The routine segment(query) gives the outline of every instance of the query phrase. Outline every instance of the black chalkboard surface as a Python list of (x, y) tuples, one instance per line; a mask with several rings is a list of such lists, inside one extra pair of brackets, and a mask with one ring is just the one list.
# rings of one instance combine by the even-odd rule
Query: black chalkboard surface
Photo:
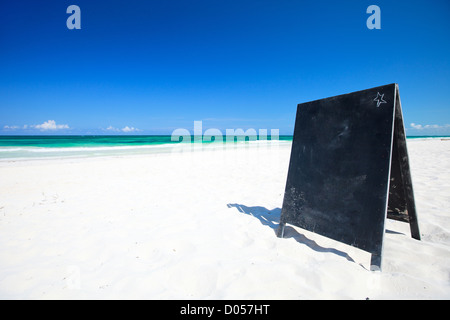
[(398, 86), (396, 83), (384, 86), (300, 104), (298, 105), (288, 174), (282, 209), (278, 236), (283, 237), (286, 223), (291, 224), (367, 251), (372, 254), (371, 269), (381, 269), (381, 259), (386, 217), (410, 223), (412, 238), (420, 239), (414, 200)]

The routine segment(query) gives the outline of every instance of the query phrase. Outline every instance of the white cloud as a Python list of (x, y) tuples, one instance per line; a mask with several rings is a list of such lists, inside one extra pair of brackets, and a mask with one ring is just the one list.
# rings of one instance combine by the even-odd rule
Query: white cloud
[(442, 125), (424, 125), (412, 123), (409, 125), (414, 129), (420, 130), (429, 129), (435, 129), (450, 128), (450, 124)]
[(49, 120), (39, 125), (34, 125), (30, 126), (30, 127), (41, 130), (41, 131), (54, 130), (69, 129), (69, 126), (66, 124), (59, 125), (53, 120)]
[(12, 126), (6, 125), (2, 128), (5, 130), (14, 130), (19, 129), (19, 126)]
[(122, 128), (121, 131), (126, 132), (131, 132), (142, 131), (136, 128), (132, 127), (125, 126), (127, 127)]
[(120, 129), (112, 127), (113, 126), (110, 126), (104, 130), (118, 132), (120, 131)]
[(117, 132), (123, 132), (127, 133), (132, 132), (136, 132), (143, 131), (137, 128), (126, 126), (125, 127), (121, 129), (110, 126), (109, 127), (105, 129), (108, 131)]

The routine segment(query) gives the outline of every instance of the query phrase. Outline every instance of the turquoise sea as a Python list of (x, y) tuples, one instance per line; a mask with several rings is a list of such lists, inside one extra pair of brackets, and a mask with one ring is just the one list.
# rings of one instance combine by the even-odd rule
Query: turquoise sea
[[(66, 135), (62, 136), (50, 135), (44, 136), (0, 136), (0, 161), (20, 159), (58, 158), (77, 157), (102, 156), (166, 152), (170, 152), (175, 147), (182, 144), (178, 141), (172, 141), (170, 135), (137, 135), (135, 136), (127, 135), (81, 136), (72, 136)], [(278, 140), (287, 142), (292, 141), (292, 136), (279, 136)], [(237, 141), (236, 138), (235, 144), (249, 143), (244, 141)], [(190, 143), (195, 143), (192, 136)]]
[[(175, 146), (182, 144), (178, 141), (172, 141), (170, 135), (139, 135), (133, 136), (129, 135), (85, 136), (72, 136), (66, 135), (62, 136), (50, 135), (45, 136), (0, 136), (0, 161), (7, 161), (23, 159), (62, 158), (120, 155), (153, 153), (164, 152), (171, 152)], [(449, 138), (449, 136), (411, 136), (406, 139), (422, 139)], [(285, 135), (279, 136), (278, 140), (288, 142), (292, 141), (292, 136)], [(249, 143), (243, 141), (234, 141), (235, 144)], [(194, 142), (192, 137), (191, 143)]]

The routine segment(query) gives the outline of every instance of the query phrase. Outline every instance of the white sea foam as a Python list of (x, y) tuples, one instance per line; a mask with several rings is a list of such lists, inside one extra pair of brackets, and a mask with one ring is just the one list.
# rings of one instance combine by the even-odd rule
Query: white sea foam
[(184, 151), (195, 151), (242, 147), (251, 146), (276, 145), (290, 144), (290, 141), (273, 140), (258, 140), (254, 141), (220, 142), (196, 143), (174, 143), (146, 145), (132, 145), (110, 146), (70, 147), (0, 147), (0, 161), (4, 161), (28, 159), (76, 157), (86, 157), (116, 155), (136, 154), (149, 153), (162, 153)]
[(14, 152), (24, 150), (21, 148), (12, 148), (4, 147), (0, 147), (0, 152)]

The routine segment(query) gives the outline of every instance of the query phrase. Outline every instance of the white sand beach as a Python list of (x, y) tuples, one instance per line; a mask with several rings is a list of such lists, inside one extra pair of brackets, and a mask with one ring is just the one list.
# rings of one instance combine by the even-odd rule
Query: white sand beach
[(199, 152), (179, 152), (107, 157), (0, 162), (0, 299), (367, 299), (450, 299), (450, 140), (407, 140), (415, 197), (422, 240), (418, 241), (411, 238), (408, 224), (387, 219), (382, 272), (369, 272), (370, 254), (360, 250), (295, 227), (287, 227), (284, 239), (277, 238), (275, 232), (279, 221), (288, 168), (291, 143), (251, 144), (247, 147), (208, 150)]

